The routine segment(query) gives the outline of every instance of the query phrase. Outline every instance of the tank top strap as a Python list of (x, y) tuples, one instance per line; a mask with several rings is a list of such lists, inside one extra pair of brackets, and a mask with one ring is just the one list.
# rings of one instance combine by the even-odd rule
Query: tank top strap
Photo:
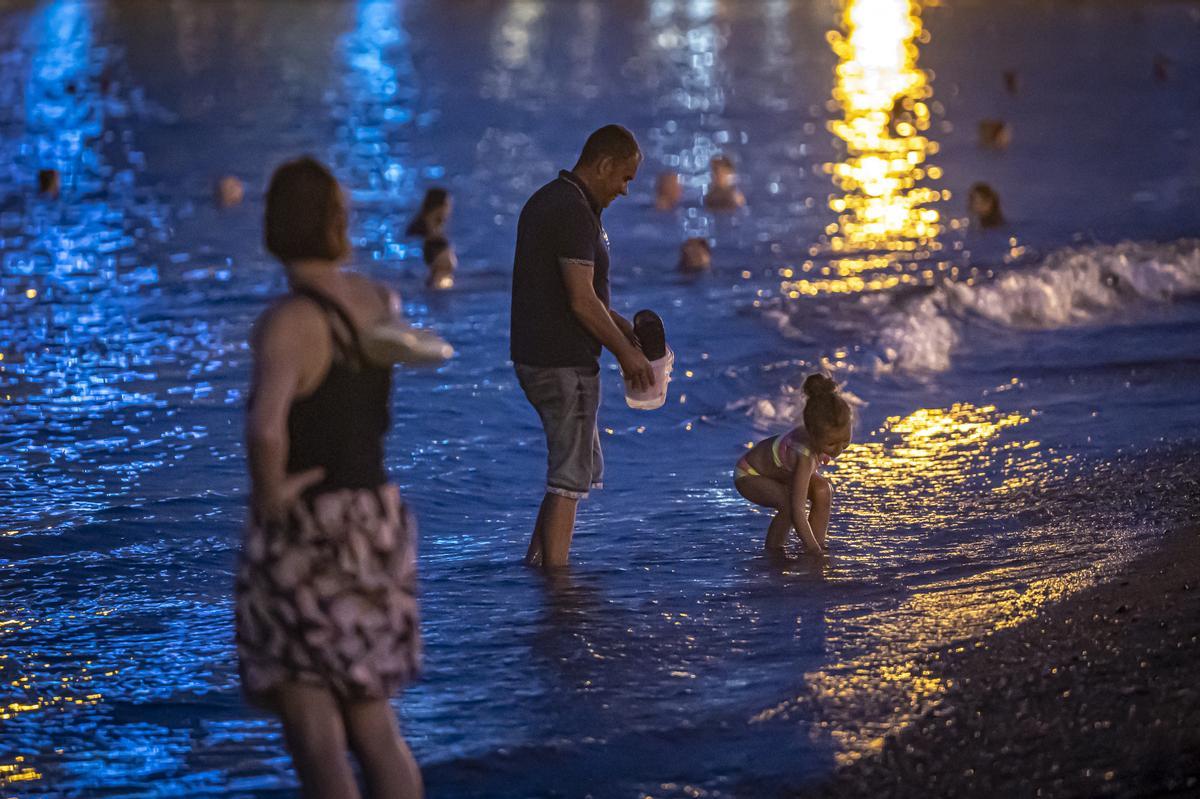
[(344, 357), (354, 360), (361, 360), (363, 351), (357, 329), (349, 315), (338, 303), (319, 291), (308, 288), (293, 288), (294, 293), (307, 298), (314, 302), (327, 313), (337, 317), (346, 330), (350, 338), (348, 343), (344, 341), (335, 328), (332, 329), (333, 339)]

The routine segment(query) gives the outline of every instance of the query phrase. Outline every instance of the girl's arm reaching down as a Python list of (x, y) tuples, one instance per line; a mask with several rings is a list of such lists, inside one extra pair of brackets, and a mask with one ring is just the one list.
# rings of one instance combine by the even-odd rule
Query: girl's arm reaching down
[(807, 553), (812, 554), (819, 554), (823, 551), (808, 521), (807, 504), (810, 479), (817, 464), (812, 457), (803, 454), (798, 455), (791, 488), (791, 515), (794, 527), (802, 542)]

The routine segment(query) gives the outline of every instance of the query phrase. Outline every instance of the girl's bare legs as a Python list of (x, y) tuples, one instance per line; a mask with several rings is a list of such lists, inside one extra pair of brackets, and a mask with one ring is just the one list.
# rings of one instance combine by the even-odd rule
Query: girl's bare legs
[(746, 476), (735, 479), (735, 487), (742, 496), (757, 505), (773, 508), (777, 511), (769, 526), (765, 543), (765, 548), (774, 555), (782, 552), (792, 526), (790, 507), (790, 490), (784, 484), (763, 476)]
[(342, 705), (342, 714), (350, 745), (362, 769), (368, 796), (374, 799), (418, 799), (424, 795), (420, 771), (399, 728), (395, 714), (388, 701), (382, 699)]
[(822, 549), (826, 549), (826, 537), (831, 511), (832, 489), (828, 480), (814, 471), (810, 479), (808, 498), (810, 502), (809, 524), (818, 543)]
[(782, 553), (792, 527), (792, 519), (789, 511), (785, 508), (777, 511), (768, 528), (765, 544), (765, 548), (775, 554)]
[(276, 695), (278, 711), (283, 723), (286, 742), (301, 784), (301, 795), (307, 799), (359, 799), (360, 795), (346, 751), (346, 732), (336, 699), (327, 689), (298, 683), (289, 683), (277, 689)]

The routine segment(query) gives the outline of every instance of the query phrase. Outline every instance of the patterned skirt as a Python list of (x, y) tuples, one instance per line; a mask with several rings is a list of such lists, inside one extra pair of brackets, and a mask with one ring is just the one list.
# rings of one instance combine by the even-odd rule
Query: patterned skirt
[(375, 489), (345, 489), (317, 495), (311, 502), (297, 502), (287, 521), (264, 526), (248, 523), (236, 581), (236, 639), (243, 690), (250, 701), (270, 706), (273, 688), (292, 681), (324, 686), (341, 699), (351, 701), (386, 698), (415, 677), (421, 661), (416, 566), (416, 522), (394, 485), (385, 485)]

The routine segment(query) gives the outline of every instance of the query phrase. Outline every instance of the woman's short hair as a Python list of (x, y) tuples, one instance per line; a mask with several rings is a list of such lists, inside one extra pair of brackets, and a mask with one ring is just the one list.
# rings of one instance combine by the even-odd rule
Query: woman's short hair
[(351, 250), (347, 235), (347, 208), (341, 188), (333, 174), (322, 164), (310, 156), (303, 156), (279, 166), (272, 176), (266, 195), (264, 221), (266, 249), (284, 263), (303, 259), (340, 260)]

